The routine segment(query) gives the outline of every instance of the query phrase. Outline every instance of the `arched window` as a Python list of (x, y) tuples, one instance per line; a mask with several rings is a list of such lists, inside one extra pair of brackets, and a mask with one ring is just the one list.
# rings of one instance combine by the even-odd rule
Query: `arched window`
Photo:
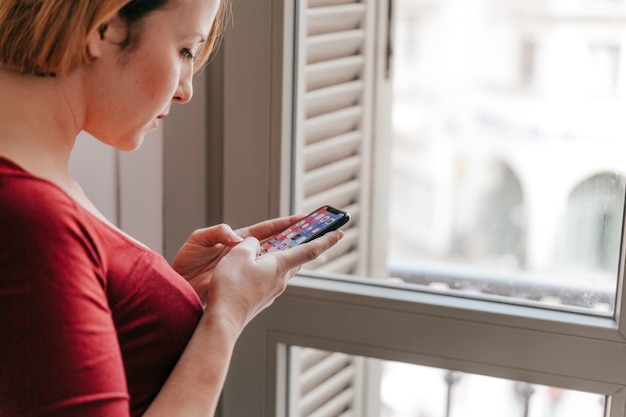
[(612, 173), (602, 173), (594, 176), (582, 182), (573, 189), (568, 199), (561, 244), (564, 264), (580, 268), (582, 266), (596, 272), (607, 272), (613, 276), (617, 273), (618, 263), (617, 255), (620, 243), (621, 228), (624, 206), (624, 197), (625, 181), (623, 177)]
[[(471, 235), (462, 237), (459, 241), (466, 242), (466, 247), (457, 249), (459, 256), (467, 255), (479, 249), (477, 262), (514, 262), (516, 267), (522, 267), (524, 262), (526, 242), (525, 243), (526, 225), (522, 186), (515, 173), (504, 163), (497, 161), (489, 165), (488, 185), (484, 187), (476, 215), (471, 228), (467, 229)], [(464, 205), (459, 205), (457, 209), (462, 210)]]

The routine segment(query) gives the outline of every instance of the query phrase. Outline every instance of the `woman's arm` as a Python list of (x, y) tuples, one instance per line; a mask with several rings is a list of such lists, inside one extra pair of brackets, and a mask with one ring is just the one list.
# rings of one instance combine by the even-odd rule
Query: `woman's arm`
[(340, 231), (335, 231), (311, 242), (286, 251), (267, 254), (261, 257), (256, 256), (259, 250), (258, 240), (249, 237), (231, 250), (216, 266), (207, 288), (207, 307), (194, 333), (180, 359), (160, 392), (143, 416), (151, 417), (179, 415), (188, 417), (213, 416), (219, 399), (236, 341), (246, 325), (260, 312), (272, 303), (284, 290), (289, 280), (303, 264), (312, 260), (339, 241), (344, 234)]
[(118, 338), (104, 288), (107, 284), (100, 265), (99, 251), (85, 232), (85, 226), (76, 217), (76, 211), (65, 196), (42, 181), (11, 181), (7, 179), (0, 195), (0, 315), (0, 416), (54, 416), (71, 417), (110, 416), (123, 417), (129, 415), (129, 396)]
[(209, 417), (214, 415), (236, 341), (241, 331), (234, 326), (217, 311), (209, 309), (204, 314), (194, 334), (190, 340), (178, 363), (174, 369), (160, 392), (143, 417), (180, 416), (194, 417), (198, 416)]

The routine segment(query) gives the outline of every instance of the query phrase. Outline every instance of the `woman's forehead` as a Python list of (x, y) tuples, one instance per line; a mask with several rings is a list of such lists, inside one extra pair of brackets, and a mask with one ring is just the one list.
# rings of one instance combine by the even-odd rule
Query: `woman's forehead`
[(212, 27), (219, 9), (220, 4), (220, 0), (169, 0), (168, 6), (165, 10), (171, 12), (175, 20), (171, 23), (177, 24), (190, 32), (194, 32), (204, 40), (208, 39)]

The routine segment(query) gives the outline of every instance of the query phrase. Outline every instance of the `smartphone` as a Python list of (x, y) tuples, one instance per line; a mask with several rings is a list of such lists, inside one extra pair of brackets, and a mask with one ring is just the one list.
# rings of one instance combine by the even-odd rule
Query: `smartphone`
[(261, 249), (259, 255), (269, 252), (281, 251), (313, 240), (323, 235), (344, 225), (350, 220), (350, 214), (330, 206), (323, 206), (306, 216), (302, 218), (283, 231), (275, 235), (269, 239), (261, 243)]

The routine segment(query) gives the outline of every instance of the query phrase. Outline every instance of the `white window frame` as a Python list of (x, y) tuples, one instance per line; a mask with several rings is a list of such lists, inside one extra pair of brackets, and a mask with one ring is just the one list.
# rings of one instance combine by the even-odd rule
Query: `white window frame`
[[(626, 323), (621, 319), (624, 253), (622, 249), (616, 318), (607, 318), (422, 292), (331, 278), (301, 275), (294, 279), (284, 295), (269, 309), (252, 322), (238, 343), (224, 392), (220, 412), (223, 417), (282, 416), (287, 395), (284, 383), (286, 345), (299, 345), (369, 357), (432, 366), (608, 395), (607, 417), (626, 417)], [(229, 26), (220, 57), (214, 62), (209, 77), (219, 77), (223, 96), (221, 119), (217, 121), (224, 139), (221, 149), (224, 163), (222, 170), (222, 219), (236, 227), (288, 212), (290, 156), (291, 114), (291, 92), (293, 81), (290, 76), (293, 3), (281, 0), (238, 0), (233, 3), (234, 24)]]

